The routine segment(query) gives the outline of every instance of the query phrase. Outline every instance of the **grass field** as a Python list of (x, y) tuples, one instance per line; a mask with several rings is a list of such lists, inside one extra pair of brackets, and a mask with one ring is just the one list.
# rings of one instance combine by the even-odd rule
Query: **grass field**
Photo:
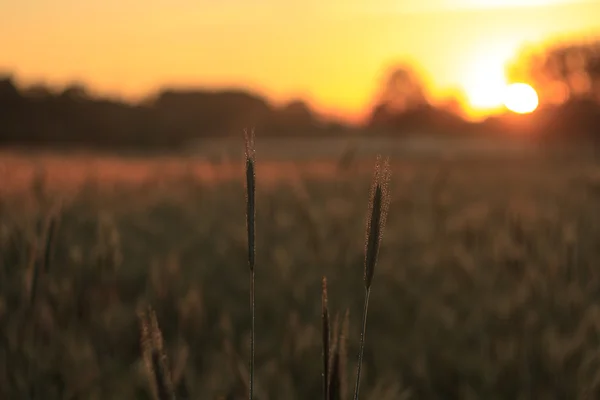
[[(247, 390), (250, 323), (242, 161), (212, 165), (174, 158), (143, 160), (18, 156), (0, 156), (0, 399), (151, 399), (141, 353), (136, 312), (149, 304), (156, 310), (172, 372), (183, 399), (243, 399)], [(361, 399), (579, 399), (600, 397), (600, 165), (586, 161), (527, 156), (481, 160), (392, 160), (391, 206), (370, 300)], [(363, 295), (364, 230), (373, 160), (303, 164), (269, 162), (257, 154), (256, 355), (256, 391), (258, 399), (320, 399), (321, 389), (321, 276), (328, 276), (330, 311), (350, 312), (348, 386), (353, 387)], [(58, 203), (62, 204), (50, 253), (44, 247), (49, 217)], [(36, 298), (31, 299), (32, 271), (41, 264), (48, 268), (38, 274)]]

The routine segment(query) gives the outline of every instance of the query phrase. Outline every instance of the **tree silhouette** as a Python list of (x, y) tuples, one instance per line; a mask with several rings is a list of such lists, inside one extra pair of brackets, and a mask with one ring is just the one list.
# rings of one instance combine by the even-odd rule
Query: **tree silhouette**
[(71, 100), (83, 100), (89, 98), (88, 92), (84, 84), (76, 82), (71, 84), (64, 88), (61, 94), (62, 97)]
[(369, 123), (371, 126), (380, 127), (392, 125), (398, 125), (400, 116), (406, 116), (428, 107), (428, 104), (425, 87), (422, 79), (413, 68), (405, 64), (401, 64), (393, 67), (383, 80), (378, 92), (376, 96), (375, 105), (372, 111)]
[(508, 67), (507, 72), (510, 80), (528, 82), (534, 86), (540, 95), (542, 102), (547, 103), (561, 104), (569, 100), (587, 100), (600, 101), (600, 41), (591, 41), (576, 43), (565, 43), (547, 47), (537, 51), (523, 48), (514, 63)]
[(46, 99), (52, 97), (53, 93), (49, 87), (42, 83), (37, 83), (26, 88), (21, 91), (23, 95), (28, 98), (42, 99)]
[(16, 87), (11, 76), (0, 76), (0, 100), (13, 100), (19, 97), (18, 89)]
[(378, 97), (378, 103), (386, 108), (387, 111), (396, 113), (410, 111), (421, 107), (427, 104), (424, 85), (421, 78), (412, 68), (406, 65), (399, 65), (394, 67), (384, 81), (380, 90)]

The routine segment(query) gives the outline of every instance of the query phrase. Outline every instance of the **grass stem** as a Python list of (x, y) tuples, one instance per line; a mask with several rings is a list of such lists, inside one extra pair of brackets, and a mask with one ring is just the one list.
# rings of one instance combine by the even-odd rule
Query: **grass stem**
[(255, 190), (256, 186), (255, 177), (255, 156), (254, 131), (244, 130), (245, 146), (245, 159), (246, 191), (246, 215), (248, 254), (248, 263), (251, 275), (250, 280), (251, 331), (250, 346), (250, 356), (249, 399), (253, 400), (254, 394), (254, 376), (255, 372), (254, 368), (255, 358), (255, 260)]
[(356, 377), (355, 389), (354, 394), (354, 400), (358, 400), (359, 396), (359, 392), (361, 375), (362, 365), (364, 353), (365, 340), (367, 320), (368, 307), (370, 294), (370, 288), (365, 289), (365, 296), (363, 312), (362, 321), (362, 326), (361, 330), (359, 350), (357, 370)]

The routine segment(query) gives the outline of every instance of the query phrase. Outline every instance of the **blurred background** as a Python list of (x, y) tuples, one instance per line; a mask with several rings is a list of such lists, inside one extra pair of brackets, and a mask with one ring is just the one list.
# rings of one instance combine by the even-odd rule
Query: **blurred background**
[(598, 271), (600, 227), (600, 2), (595, 0), (339, 0), (294, 2), (290, 0), (148, 0), (144, 1), (0, 0), (0, 399), (151, 399), (152, 393), (141, 357), (136, 311), (149, 304), (156, 309), (179, 398), (237, 399), (246, 397), (248, 375), (249, 317), (243, 174), (243, 129), (255, 130), (257, 157), (257, 399), (314, 399), (321, 394), (320, 304), (321, 276), (329, 277), (331, 314), (350, 312), (346, 377), (352, 388), (363, 299), (362, 266), (369, 187), (376, 153), (390, 156), (392, 168), (391, 206), (370, 304), (362, 397), (370, 399), (580, 399), (600, 397), (600, 275)]
[(92, 2), (30, 0), (2, 5), (2, 54), (0, 60), (1, 141), (3, 145), (124, 149), (180, 150), (193, 148), (201, 153), (205, 139), (239, 138), (241, 129), (254, 127), (261, 138), (344, 138), (359, 136), (422, 136), (499, 135), (504, 140), (515, 135), (550, 138), (597, 137), (600, 74), (599, 3), (595, 1), (553, 0), (497, 1), (493, 0), (427, 0), (415, 5), (406, 1), (377, 0), (369, 3), (357, 1), (296, 3), (263, 0), (247, 3), (236, 0), (221, 2), (163, 1), (129, 2), (125, 5), (118, 1)]

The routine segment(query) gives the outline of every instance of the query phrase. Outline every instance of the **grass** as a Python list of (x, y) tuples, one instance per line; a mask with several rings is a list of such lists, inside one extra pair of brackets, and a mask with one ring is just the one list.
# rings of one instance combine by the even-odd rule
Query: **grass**
[[(594, 398), (600, 395), (600, 276), (598, 272), (600, 221), (597, 206), (600, 195), (600, 167), (583, 160), (549, 160), (541, 156), (532, 160), (391, 161), (395, 179), (389, 189), (390, 211), (369, 298), (368, 340), (364, 352), (360, 394), (362, 399), (443, 399)], [(173, 390), (179, 398), (239, 399), (249, 397), (252, 317), (248, 309), (248, 277), (239, 266), (248, 263), (248, 241), (242, 161), (237, 176), (205, 184), (183, 174), (166, 178), (159, 175), (148, 183), (112, 185), (93, 179), (62, 200), (60, 216), (49, 229), (57, 196), (66, 192), (53, 190), (53, 176), (31, 182), (29, 191), (4, 192), (0, 206), (0, 388), (0, 398), (26, 398), (33, 389), (43, 399), (150, 399), (154, 396), (140, 344), (138, 312), (151, 305), (161, 329), (161, 348), (168, 360)], [(314, 176), (261, 184), (261, 178), (268, 175), (269, 161), (259, 156), (256, 166), (256, 254), (254, 398), (261, 400), (323, 398), (349, 398), (345, 360), (352, 372), (361, 348), (362, 311), (364, 307), (365, 224), (372, 165), (341, 172), (336, 180)], [(331, 316), (328, 357), (323, 355), (323, 276), (327, 276), (327, 314)], [(39, 275), (35, 312), (28, 314), (30, 269), (35, 265), (48, 273)]]
[(255, 172), (255, 156), (254, 131), (251, 132), (245, 131), (245, 160), (246, 192), (246, 217), (247, 235), (248, 257), (248, 264), (250, 272), (250, 297), (251, 319), (250, 356), (249, 396), (250, 400), (254, 399), (255, 345), (255, 255), (256, 251), (255, 246), (255, 222), (256, 214), (255, 195), (256, 191)]
[(386, 160), (382, 166), (380, 158), (378, 158), (373, 179), (369, 204), (369, 215), (367, 221), (365, 247), (364, 278), (365, 286), (365, 296), (363, 312), (362, 327), (360, 335), (360, 346), (357, 364), (356, 382), (354, 394), (354, 399), (358, 400), (359, 396), (360, 382), (364, 352), (368, 307), (374, 273), (378, 258), (384, 227), (386, 222), (390, 199), (389, 198), (388, 188), (390, 173), (389, 160)]

